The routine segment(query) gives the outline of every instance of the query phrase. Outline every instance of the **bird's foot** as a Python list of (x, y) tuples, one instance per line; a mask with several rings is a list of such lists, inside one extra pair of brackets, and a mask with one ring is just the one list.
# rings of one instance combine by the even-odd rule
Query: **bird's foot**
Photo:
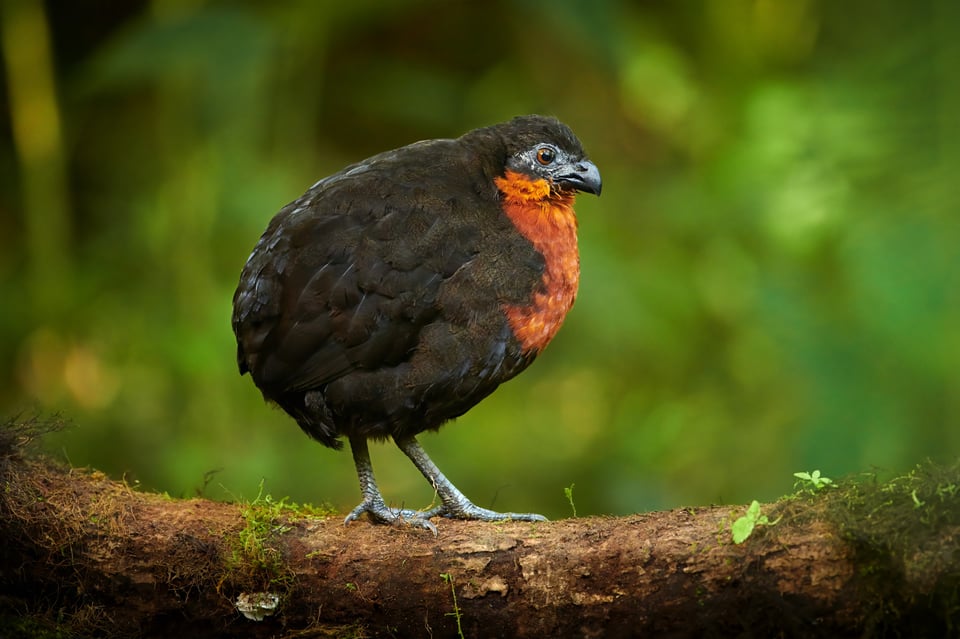
[(540, 514), (528, 513), (497, 512), (476, 506), (459, 491), (443, 474), (432, 461), (413, 436), (395, 438), (395, 443), (410, 459), (434, 488), (441, 502), (440, 506), (423, 513), (422, 517), (429, 518), (442, 516), (447, 518), (493, 522), (509, 520), (535, 522), (548, 521)]
[(538, 522), (548, 521), (546, 517), (535, 513), (498, 512), (476, 506), (469, 501), (441, 505), (423, 515), (429, 517), (440, 516), (455, 519), (484, 521), (488, 522), (507, 521), (515, 521)]
[(438, 532), (436, 527), (429, 519), (437, 509), (425, 512), (408, 509), (400, 509), (387, 507), (381, 498), (366, 498), (343, 519), (345, 525), (366, 513), (370, 519), (376, 523), (393, 525), (398, 524), (405, 524), (417, 528), (429, 530), (436, 536)]

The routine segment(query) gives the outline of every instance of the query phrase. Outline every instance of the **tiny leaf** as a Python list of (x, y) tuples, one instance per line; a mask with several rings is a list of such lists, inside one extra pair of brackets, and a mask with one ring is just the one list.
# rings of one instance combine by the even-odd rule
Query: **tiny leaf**
[(751, 535), (755, 526), (755, 522), (746, 516), (743, 516), (734, 521), (731, 528), (733, 541), (736, 544), (741, 544)]
[(760, 518), (760, 503), (754, 499), (743, 516), (734, 521), (731, 527), (732, 537), (735, 544), (743, 543), (752, 533)]

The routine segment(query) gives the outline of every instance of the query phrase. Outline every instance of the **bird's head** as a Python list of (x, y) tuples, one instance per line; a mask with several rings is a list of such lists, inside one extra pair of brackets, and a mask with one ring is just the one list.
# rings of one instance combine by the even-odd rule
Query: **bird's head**
[(572, 194), (577, 191), (600, 195), (602, 182), (598, 168), (587, 157), (578, 139), (567, 126), (555, 119), (539, 116), (521, 116), (501, 125), (507, 149), (505, 170), (523, 175), (533, 181), (544, 180), (550, 187), (551, 192), (564, 192)]

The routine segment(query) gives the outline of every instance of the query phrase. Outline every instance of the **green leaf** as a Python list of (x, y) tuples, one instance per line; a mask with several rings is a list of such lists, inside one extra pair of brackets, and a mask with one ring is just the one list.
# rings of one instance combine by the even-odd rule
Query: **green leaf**
[(760, 503), (755, 499), (750, 505), (744, 515), (734, 521), (731, 527), (732, 537), (735, 544), (741, 544), (751, 535), (755, 527), (760, 521)]
[(755, 522), (747, 516), (744, 516), (739, 518), (733, 523), (731, 528), (733, 541), (736, 544), (742, 544), (752, 533), (755, 526)]

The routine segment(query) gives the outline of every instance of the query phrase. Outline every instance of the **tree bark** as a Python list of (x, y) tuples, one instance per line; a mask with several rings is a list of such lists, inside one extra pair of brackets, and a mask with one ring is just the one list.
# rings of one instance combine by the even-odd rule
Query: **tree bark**
[(245, 506), (195, 499), (180, 501), (135, 491), (96, 472), (63, 469), (13, 453), (1, 458), (0, 530), (4, 541), (0, 559), (0, 623), (27, 633), (42, 628), (88, 636), (323, 637), (541, 637), (868, 636), (872, 634), (940, 636), (958, 633), (960, 580), (956, 499), (941, 503), (947, 515), (908, 557), (894, 545), (865, 544), (850, 536), (848, 525), (829, 520), (824, 504), (837, 498), (813, 494), (761, 508), (779, 523), (757, 527), (742, 545), (731, 542), (731, 523), (745, 512), (745, 507), (692, 508), (615, 518), (585, 518), (533, 524), (436, 521), (440, 534), (399, 526), (379, 526), (362, 521), (343, 526), (342, 515), (318, 517), (266, 498)]

